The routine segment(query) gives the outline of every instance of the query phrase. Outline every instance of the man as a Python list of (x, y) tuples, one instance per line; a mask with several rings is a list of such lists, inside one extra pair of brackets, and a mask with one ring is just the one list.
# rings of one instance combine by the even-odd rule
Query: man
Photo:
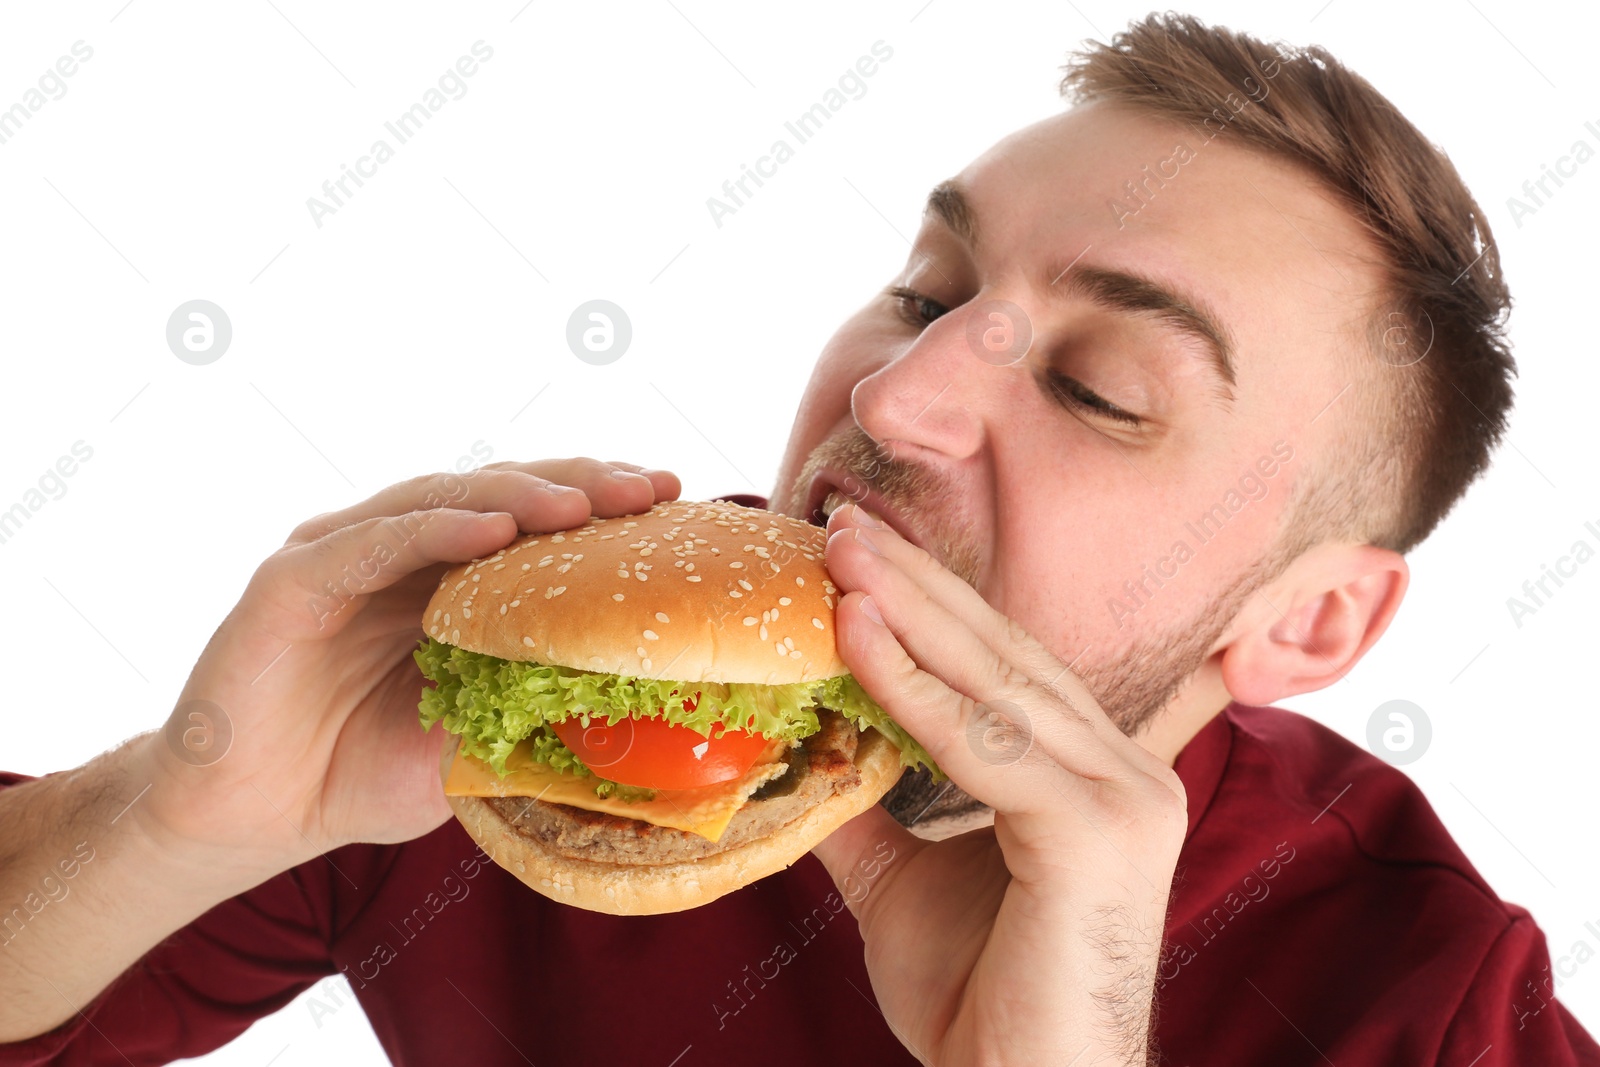
[[(1448, 163), (1370, 87), (1320, 50), (1279, 50), (1186, 17), (1149, 18), (1074, 62), (1063, 85), (1078, 106), (1008, 137), (934, 192), (910, 261), (826, 346), (801, 405), (771, 505), (794, 515), (827, 511), (843, 656), (861, 682), (952, 774), (947, 792), (912, 778), (785, 873), (687, 914), (617, 919), (554, 905), (487, 862), (448, 815), (435, 776), (443, 736), (416, 729), (418, 617), (443, 563), (486, 555), (516, 535), (639, 510), (680, 491), (673, 474), (587, 460), (495, 465), (467, 479), (420, 478), (304, 524), (265, 562), (204, 651), (178, 702), (209, 701), (218, 721), (178, 719), (77, 769), (0, 791), (0, 901), (37, 900), (8, 919), (0, 1010), (0, 1063), (158, 1062), (215, 1047), (326, 974), (345, 973), (394, 1062), (857, 1063), (1600, 1064), (1600, 1049), (1551, 995), (1545, 941), (1524, 910), (1496, 899), (1404, 776), (1305, 718), (1264, 705), (1337, 682), (1383, 634), (1408, 585), (1404, 552), (1423, 539), (1485, 465), (1510, 407), (1505, 287), (1482, 215)], [(226, 758), (185, 761), (173, 732), (227, 729)], [(305, 607), (354, 572), (363, 578), (321, 614)], [(408, 540), (388, 520), (418, 511), (429, 520)], [(37, 893), (72, 867), (71, 898)]]

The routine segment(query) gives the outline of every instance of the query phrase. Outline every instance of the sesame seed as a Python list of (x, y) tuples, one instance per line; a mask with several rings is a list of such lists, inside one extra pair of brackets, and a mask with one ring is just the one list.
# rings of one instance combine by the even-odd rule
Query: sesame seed
[(736, 561), (729, 564), (730, 568), (735, 569), (742, 569), (745, 565), (741, 562)]
[(448, 613), (446, 613), (443, 618), (444, 625), (449, 626), (451, 623), (451, 615)]
[(654, 617), (658, 622), (665, 623), (669, 623), (670, 619), (664, 612), (656, 612)]
[(437, 622), (441, 616), (442, 609), (436, 609), (433, 615), (433, 621)]
[(515, 607), (519, 606), (521, 602), (520, 598), (511, 601), (510, 604), (511, 607)]
[(792, 650), (794, 646), (792, 637), (786, 637), (783, 639), (783, 643), (788, 649)]
[(497, 571), (505, 569), (506, 564), (500, 563), (494, 566), (491, 570)]
[(764, 641), (768, 639), (768, 627), (765, 625), (761, 625), (758, 632), (758, 637)]
[(639, 581), (645, 581), (648, 579), (648, 575), (643, 571), (636, 571), (634, 575)]
[(787, 597), (780, 597), (778, 603), (782, 606), (788, 606), (792, 603), (791, 598)]
[(557, 534), (551, 537), (551, 543), (563, 543), (566, 539), (564, 535), (561, 534)]
[(612, 597), (613, 600), (619, 602), (624, 600), (624, 594), (620, 593), (615, 593)]
[(736, 589), (728, 590), (728, 595), (732, 598), (739, 598), (743, 595), (740, 591)]
[(563, 560), (570, 560), (574, 557), (572, 553), (563, 553), (560, 558)]
[(552, 595), (558, 596), (565, 592), (567, 588), (564, 584), (555, 588)]
[(751, 616), (747, 616), (743, 618), (743, 625), (748, 626), (753, 626), (757, 624), (757, 620)]
[(507, 614), (508, 608), (506, 605), (501, 605), (499, 609), (499, 614), (503, 615)]
[(697, 582), (701, 581), (700, 576), (696, 575), (688, 575), (686, 580), (690, 582)]
[(636, 649), (636, 654), (642, 657), (646, 656), (646, 649), (642, 646), (638, 646)]
[(738, 585), (743, 589), (747, 591), (753, 591), (753, 586), (748, 581), (741, 579), (738, 581)]
[(541, 568), (551, 565), (554, 561), (553, 557), (547, 556), (537, 565)]
[(565, 573), (570, 570), (572, 566), (571, 561), (558, 565), (556, 573)]
[(452, 632), (451, 643), (459, 643), (459, 629), (453, 629)]
[(652, 668), (652, 664), (650, 659), (647, 657), (642, 659), (642, 667), (644, 671), (649, 672)]
[(481, 573), (476, 573), (472, 575), (471, 580), (475, 583), (481, 581)]
[(524, 571), (531, 569), (533, 565), (532, 564), (524, 563), (521, 568)]
[(775, 644), (776, 652), (780, 655), (787, 655), (789, 651), (781, 642)]
[(468, 583), (466, 581), (464, 578), (463, 580), (458, 582), (455, 587), (456, 590), (459, 590)]
[(790, 652), (790, 658), (797, 659), (801, 658), (802, 654), (800, 650), (794, 650)]
[(813, 617), (811, 621), (814, 627), (820, 630), (824, 630), (825, 626), (820, 618)]
[(463, 606), (463, 618), (471, 618), (471, 613), (470, 608)]
[(796, 576), (796, 584), (803, 587), (805, 584), (804, 578), (800, 576)]

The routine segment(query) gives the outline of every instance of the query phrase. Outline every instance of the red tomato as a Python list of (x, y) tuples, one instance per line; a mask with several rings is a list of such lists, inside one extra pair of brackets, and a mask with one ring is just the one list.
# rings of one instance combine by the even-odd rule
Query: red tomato
[[(667, 790), (700, 787), (736, 779), (745, 773), (769, 744), (760, 734), (714, 727), (710, 737), (659, 718), (626, 718), (609, 727), (600, 719), (585, 728), (577, 717), (551, 726), (560, 740), (600, 777), (626, 785)], [(684, 701), (687, 708), (693, 710), (693, 699)]]

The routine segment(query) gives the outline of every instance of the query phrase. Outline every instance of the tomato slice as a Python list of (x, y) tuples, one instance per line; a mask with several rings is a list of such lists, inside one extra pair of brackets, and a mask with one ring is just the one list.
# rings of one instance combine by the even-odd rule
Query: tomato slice
[[(551, 725), (558, 738), (600, 777), (627, 785), (657, 789), (689, 789), (737, 779), (746, 772), (770, 743), (761, 734), (715, 727), (710, 737), (660, 718), (629, 718), (609, 726), (597, 719), (585, 728), (577, 717)], [(684, 702), (689, 711), (694, 707), (692, 699)]]

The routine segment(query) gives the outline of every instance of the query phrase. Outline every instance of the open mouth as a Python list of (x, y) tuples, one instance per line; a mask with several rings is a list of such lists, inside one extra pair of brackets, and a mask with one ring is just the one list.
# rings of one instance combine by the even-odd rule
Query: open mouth
[(839, 508), (851, 502), (850, 498), (827, 482), (819, 480), (812, 490), (812, 499), (806, 515), (808, 522), (821, 527), (825, 527), (831, 514)]

